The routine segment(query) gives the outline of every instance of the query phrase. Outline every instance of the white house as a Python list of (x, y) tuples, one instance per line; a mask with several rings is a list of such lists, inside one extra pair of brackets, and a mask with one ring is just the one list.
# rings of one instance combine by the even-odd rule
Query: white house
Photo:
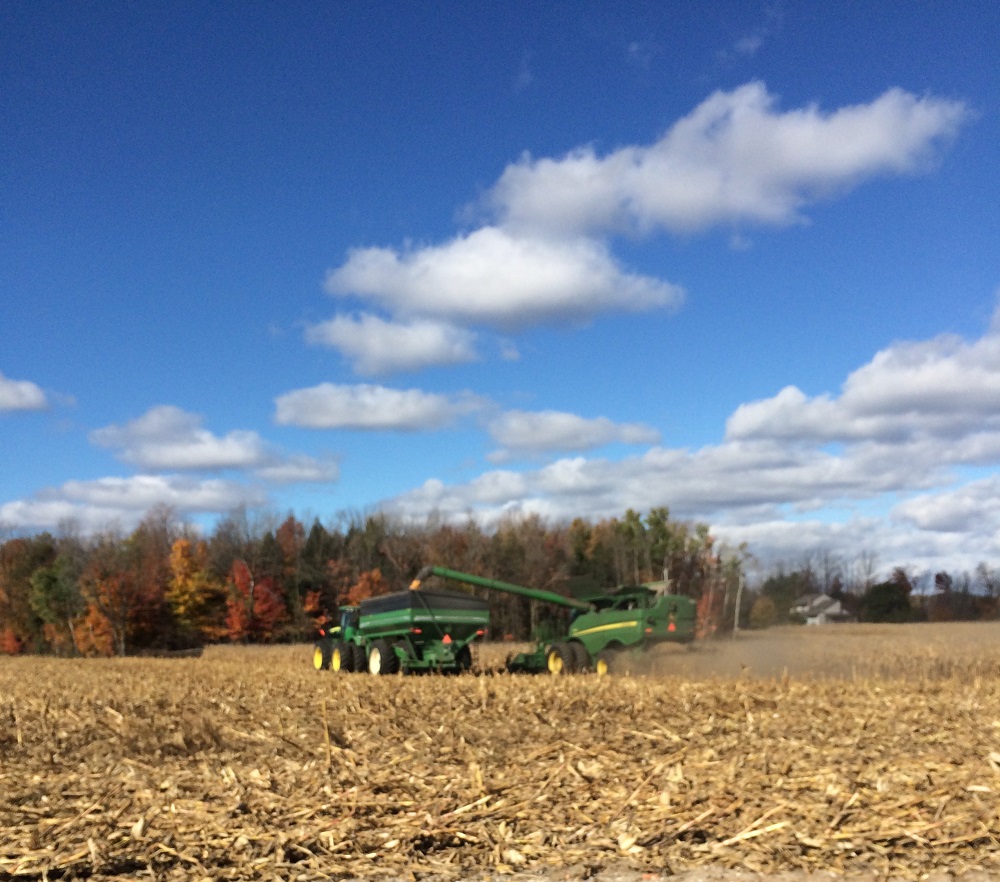
[(807, 625), (818, 625), (833, 622), (842, 622), (851, 618), (844, 611), (841, 602), (824, 594), (810, 594), (802, 597), (795, 601), (789, 611), (791, 615), (803, 618)]

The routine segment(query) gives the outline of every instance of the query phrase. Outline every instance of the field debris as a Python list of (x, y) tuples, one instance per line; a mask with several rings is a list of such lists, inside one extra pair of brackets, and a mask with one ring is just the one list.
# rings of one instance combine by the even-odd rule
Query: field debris
[(990, 666), (1000, 673), (1000, 630), (987, 624), (995, 649), (981, 648), (965, 677), (956, 663), (941, 677), (915, 656), (906, 677), (752, 676), (519, 677), (510, 675), (379, 677), (314, 672), (303, 647), (208, 650), (201, 659), (0, 659), (0, 880), (146, 877), (160, 879), (478, 879), (503, 875), (521, 879), (650, 878), (722, 868), (762, 875), (794, 870), (884, 878), (1000, 871), (1000, 678), (980, 676)]

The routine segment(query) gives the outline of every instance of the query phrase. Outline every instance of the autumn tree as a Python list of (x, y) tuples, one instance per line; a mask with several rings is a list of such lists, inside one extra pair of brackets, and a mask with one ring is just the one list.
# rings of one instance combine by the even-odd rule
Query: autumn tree
[(269, 642), (273, 640), (278, 624), (286, 617), (286, 609), (273, 578), (268, 575), (256, 581), (246, 561), (236, 560), (231, 569), (227, 605), (226, 624), (229, 637), (233, 642)]
[(379, 569), (375, 569), (361, 573), (357, 581), (349, 589), (343, 601), (348, 605), (356, 606), (363, 600), (384, 595), (389, 592), (389, 586)]
[(204, 540), (194, 540), (181, 536), (172, 543), (170, 555), (170, 575), (166, 595), (181, 642), (199, 644), (206, 640), (218, 639), (226, 634), (219, 612), (225, 595), (221, 587), (213, 578), (208, 568), (208, 546)]
[(180, 529), (175, 512), (169, 506), (161, 505), (153, 507), (123, 544), (123, 563), (132, 582), (134, 594), (134, 603), (129, 616), (128, 629), (129, 639), (139, 646), (174, 648), (177, 638), (167, 595), (171, 575), (170, 566), (170, 554), (173, 541)]
[(43, 620), (31, 604), (31, 578), (37, 569), (51, 565), (56, 555), (55, 543), (51, 534), (43, 533), (35, 537), (10, 539), (0, 547), (0, 628), (4, 633), (4, 651), (41, 651), (44, 647)]
[(134, 574), (128, 565), (124, 543), (115, 535), (103, 535), (92, 549), (80, 580), (81, 593), (88, 605), (87, 626), (92, 635), (105, 632), (110, 633), (110, 646), (94, 637), (94, 645), (103, 653), (124, 655), (127, 647), (130, 618), (141, 603)]

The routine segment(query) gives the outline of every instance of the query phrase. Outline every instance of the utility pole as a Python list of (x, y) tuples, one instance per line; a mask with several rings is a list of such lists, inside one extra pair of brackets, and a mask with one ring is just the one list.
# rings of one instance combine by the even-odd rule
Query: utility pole
[(734, 618), (734, 636), (740, 631), (740, 619), (741, 603), (745, 580), (745, 576), (741, 570), (737, 589)]

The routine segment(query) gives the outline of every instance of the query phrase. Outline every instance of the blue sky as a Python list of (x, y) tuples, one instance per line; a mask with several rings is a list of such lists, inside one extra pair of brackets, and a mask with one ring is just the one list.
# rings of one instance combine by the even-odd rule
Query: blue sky
[(0, 10), (0, 531), (129, 528), (159, 501), (201, 526), (237, 506), (326, 521), (379, 508), (411, 518), (475, 516), (488, 526), (507, 514), (536, 512), (553, 521), (668, 506), (676, 517), (707, 522), (729, 546), (745, 541), (760, 559), (797, 562), (822, 551), (849, 561), (875, 550), (883, 567), (960, 568), (1000, 564), (1000, 68), (995, 62), (1000, 6), (970, 3), (491, 3), (91, 4), (11, 2)]

